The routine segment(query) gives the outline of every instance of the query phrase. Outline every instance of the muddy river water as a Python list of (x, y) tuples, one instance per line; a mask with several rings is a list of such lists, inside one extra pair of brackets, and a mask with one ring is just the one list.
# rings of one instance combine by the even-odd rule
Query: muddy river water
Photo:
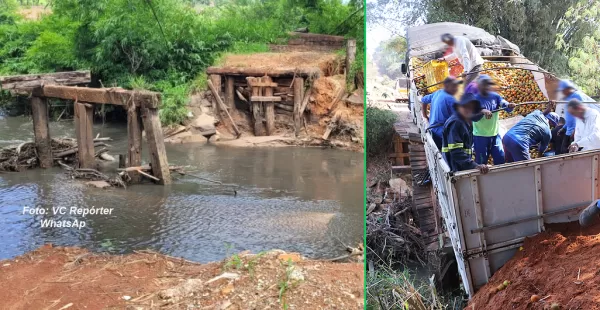
[[(354, 245), (362, 241), (363, 225), (363, 154), (345, 151), (308, 148), (238, 148), (205, 144), (166, 144), (169, 164), (186, 166), (187, 172), (236, 186), (237, 196), (231, 189), (188, 177), (176, 177), (173, 185), (163, 186), (150, 184), (134, 185), (127, 188), (102, 190), (85, 186), (82, 182), (69, 179), (60, 168), (0, 174), (0, 259), (11, 258), (36, 248), (45, 243), (67, 246), (81, 246), (96, 251), (125, 253), (138, 249), (152, 249), (163, 253), (201, 262), (215, 261), (244, 250), (255, 252), (273, 249), (296, 251), (313, 258), (329, 258), (344, 254), (343, 244)], [(0, 117), (0, 147), (33, 140), (31, 119), (23, 117)], [(115, 156), (126, 151), (126, 128), (124, 124), (95, 124), (94, 132), (113, 139), (110, 153)], [(52, 207), (113, 208), (110, 215), (54, 214)], [(74, 137), (74, 126), (72, 122), (51, 122), (51, 137)], [(79, 228), (54, 228), (40, 227), (43, 220), (84, 221), (86, 226)], [(46, 209), (46, 214), (22, 214), (25, 207)], [(111, 163), (104, 166), (106, 174), (112, 174), (118, 163)]]

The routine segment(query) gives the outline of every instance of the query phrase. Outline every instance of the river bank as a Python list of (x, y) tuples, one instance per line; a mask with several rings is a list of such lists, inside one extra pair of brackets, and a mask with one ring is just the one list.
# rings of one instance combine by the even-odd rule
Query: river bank
[(305, 259), (298, 254), (275, 250), (258, 254), (240, 253), (222, 261), (202, 264), (149, 251), (139, 251), (125, 255), (94, 254), (77, 247), (56, 247), (48, 244), (14, 259), (0, 261), (0, 285), (11, 290), (0, 290), (0, 299), (14, 309), (104, 309), (108, 308), (131, 309), (193, 309), (363, 309), (363, 263), (335, 263), (328, 261)]

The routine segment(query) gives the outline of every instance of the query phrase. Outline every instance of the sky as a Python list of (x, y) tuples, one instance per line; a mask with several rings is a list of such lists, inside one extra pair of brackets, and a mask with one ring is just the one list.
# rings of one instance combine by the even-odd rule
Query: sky
[[(389, 30), (379, 25), (371, 25), (367, 22), (367, 38), (366, 42), (367, 46), (367, 53), (368, 57), (372, 57), (373, 53), (379, 44), (379, 43), (388, 39), (392, 37), (392, 32)], [(399, 26), (395, 33), (405, 33), (404, 27)], [(367, 3), (371, 3), (376, 2), (376, 0), (367, 0)], [(367, 10), (367, 16), (369, 13)]]

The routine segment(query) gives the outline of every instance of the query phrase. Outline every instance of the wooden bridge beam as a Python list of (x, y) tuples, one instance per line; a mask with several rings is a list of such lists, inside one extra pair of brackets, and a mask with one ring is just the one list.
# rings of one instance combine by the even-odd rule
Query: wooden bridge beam
[(33, 95), (41, 97), (46, 97), (63, 99), (96, 104), (110, 104), (127, 106), (130, 104), (134, 104), (139, 107), (152, 108), (158, 108), (160, 101), (160, 93), (147, 91), (133, 91), (120, 88), (91, 88), (54, 85), (45, 85), (34, 90)]
[(40, 167), (45, 168), (50, 168), (53, 164), (53, 158), (51, 146), (51, 140), (49, 132), (48, 109), (47, 100), (39, 97), (31, 97), (32, 114), (33, 118), (34, 136), (36, 148), (38, 155)]

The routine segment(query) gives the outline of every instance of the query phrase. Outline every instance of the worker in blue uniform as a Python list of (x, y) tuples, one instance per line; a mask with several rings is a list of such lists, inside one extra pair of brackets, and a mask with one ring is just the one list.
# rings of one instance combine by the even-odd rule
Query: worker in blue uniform
[(444, 158), (452, 171), (459, 171), (473, 169), (479, 169), (481, 173), (488, 173), (489, 167), (485, 164), (478, 164), (474, 161), (472, 156), (473, 136), (472, 118), (480, 111), (480, 104), (475, 95), (468, 93), (463, 95), (460, 102), (454, 104), (455, 113), (445, 122), (443, 133), (443, 144), (442, 151)]
[(551, 126), (554, 127), (558, 125), (560, 119), (559, 115), (551, 111), (553, 104), (549, 103), (544, 111), (536, 110), (532, 112), (516, 124), (504, 135), (503, 140), (505, 154), (507, 163), (526, 160), (530, 159), (529, 149), (533, 146), (539, 144), (538, 151), (541, 154), (545, 152), (552, 138)]
[[(572, 115), (565, 108), (564, 115), (565, 121), (565, 125), (562, 130), (559, 131), (560, 136), (561, 135), (565, 134), (562, 145), (555, 147), (560, 148), (560, 153), (568, 153), (568, 149), (569, 145), (573, 142), (575, 129), (576, 125), (576, 118)], [(561, 92), (563, 96), (563, 101), (569, 101), (573, 99), (577, 99), (581, 102), (585, 101), (582, 95), (577, 89), (574, 83), (569, 80), (564, 79), (560, 81), (556, 92)]]
[[(456, 101), (454, 96), (458, 91), (458, 85), (463, 83), (462, 82), (453, 77), (447, 77), (443, 82), (443, 88), (431, 94), (425, 96), (421, 99), (422, 107), (422, 115), (424, 120), (428, 120), (429, 124), (428, 130), (431, 134), (435, 143), (439, 150), (442, 148), (442, 135), (444, 123), (453, 113), (453, 106)], [(427, 112), (427, 106), (430, 105), (430, 113), (428, 119)]]
[(492, 113), (491, 111), (506, 107), (506, 111), (510, 113), (516, 105), (505, 100), (498, 94), (492, 90), (495, 83), (489, 75), (480, 75), (478, 82), (478, 94), (475, 96), (480, 103), (484, 117), (473, 124), (474, 146), (476, 161), (479, 164), (487, 163), (490, 155), (492, 156), (494, 165), (503, 164), (505, 161), (505, 156), (499, 131), (499, 113)]

